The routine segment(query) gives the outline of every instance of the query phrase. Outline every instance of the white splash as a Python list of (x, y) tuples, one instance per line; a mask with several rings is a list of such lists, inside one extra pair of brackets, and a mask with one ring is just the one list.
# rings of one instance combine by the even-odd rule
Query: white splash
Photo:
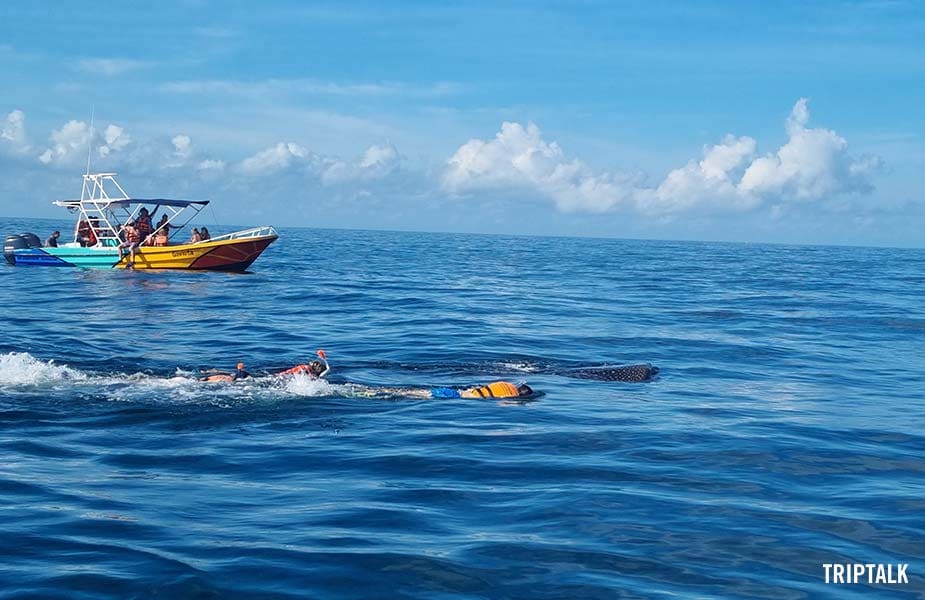
[(322, 379), (313, 378), (300, 373), (294, 376), (286, 383), (285, 390), (292, 394), (302, 396), (328, 396), (335, 395), (336, 391), (335, 386)]
[(41, 361), (26, 353), (14, 352), (0, 355), (0, 384), (9, 385), (35, 385), (59, 382), (67, 380), (72, 381), (81, 381), (88, 378), (85, 374), (64, 365), (58, 365), (51, 361)]

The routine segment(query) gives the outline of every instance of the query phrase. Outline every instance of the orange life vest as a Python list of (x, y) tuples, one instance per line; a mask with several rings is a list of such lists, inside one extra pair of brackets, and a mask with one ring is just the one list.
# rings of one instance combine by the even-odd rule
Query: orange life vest
[(461, 395), (470, 398), (505, 398), (518, 397), (519, 394), (516, 386), (508, 382), (502, 381), (496, 381), (483, 386), (464, 390)]
[(299, 373), (303, 373), (311, 375), (311, 371), (310, 366), (305, 364), (301, 364), (279, 373), (276, 374), (279, 376), (294, 375)]
[(91, 224), (85, 220), (81, 220), (78, 226), (77, 234), (84, 239), (84, 243), (88, 246), (94, 246), (97, 242), (97, 238)]
[(149, 217), (140, 217), (136, 220), (136, 224), (135, 226), (138, 232), (139, 236), (146, 237), (150, 234), (152, 230), (152, 226)]

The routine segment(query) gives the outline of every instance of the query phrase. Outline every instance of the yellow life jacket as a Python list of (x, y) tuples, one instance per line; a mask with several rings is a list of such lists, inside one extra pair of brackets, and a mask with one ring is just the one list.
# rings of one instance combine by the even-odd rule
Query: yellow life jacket
[(461, 394), (462, 397), (471, 398), (505, 398), (518, 397), (519, 394), (516, 386), (508, 382), (502, 381), (496, 381), (483, 386), (464, 390)]

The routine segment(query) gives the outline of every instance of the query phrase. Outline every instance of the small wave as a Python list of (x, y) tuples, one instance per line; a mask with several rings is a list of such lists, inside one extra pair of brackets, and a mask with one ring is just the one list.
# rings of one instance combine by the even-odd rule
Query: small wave
[(56, 365), (53, 360), (45, 361), (39, 360), (25, 352), (15, 352), (0, 355), (0, 384), (11, 385), (37, 385), (65, 381), (85, 380), (87, 376), (79, 371), (64, 365)]

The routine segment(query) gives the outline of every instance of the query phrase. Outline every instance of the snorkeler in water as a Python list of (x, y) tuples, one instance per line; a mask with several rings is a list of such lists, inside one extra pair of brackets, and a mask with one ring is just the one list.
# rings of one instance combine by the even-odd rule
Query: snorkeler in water
[[(320, 360), (314, 360), (306, 364), (300, 364), (286, 370), (273, 374), (277, 377), (286, 377), (298, 375), (304, 375), (312, 379), (319, 379), (324, 377), (330, 372), (330, 365), (328, 364), (324, 350), (318, 350), (317, 354)], [(201, 377), (199, 381), (208, 382), (232, 382), (251, 377), (251, 374), (246, 371), (243, 363), (238, 363), (235, 371), (231, 373), (222, 372), (217, 370), (204, 371), (209, 374)]]
[(314, 360), (306, 364), (300, 364), (288, 369), (274, 374), (277, 376), (293, 376), (298, 374), (302, 374), (306, 375), (310, 378), (317, 379), (323, 378), (330, 372), (330, 367), (326, 359), (326, 352), (322, 349), (318, 349), (317, 354), (320, 360)]
[(361, 386), (367, 393), (397, 395), (409, 397), (440, 399), (467, 398), (501, 399), (528, 398), (536, 394), (532, 388), (525, 383), (515, 384), (504, 381), (497, 381), (480, 386), (465, 388), (442, 387), (428, 388), (405, 388)]

